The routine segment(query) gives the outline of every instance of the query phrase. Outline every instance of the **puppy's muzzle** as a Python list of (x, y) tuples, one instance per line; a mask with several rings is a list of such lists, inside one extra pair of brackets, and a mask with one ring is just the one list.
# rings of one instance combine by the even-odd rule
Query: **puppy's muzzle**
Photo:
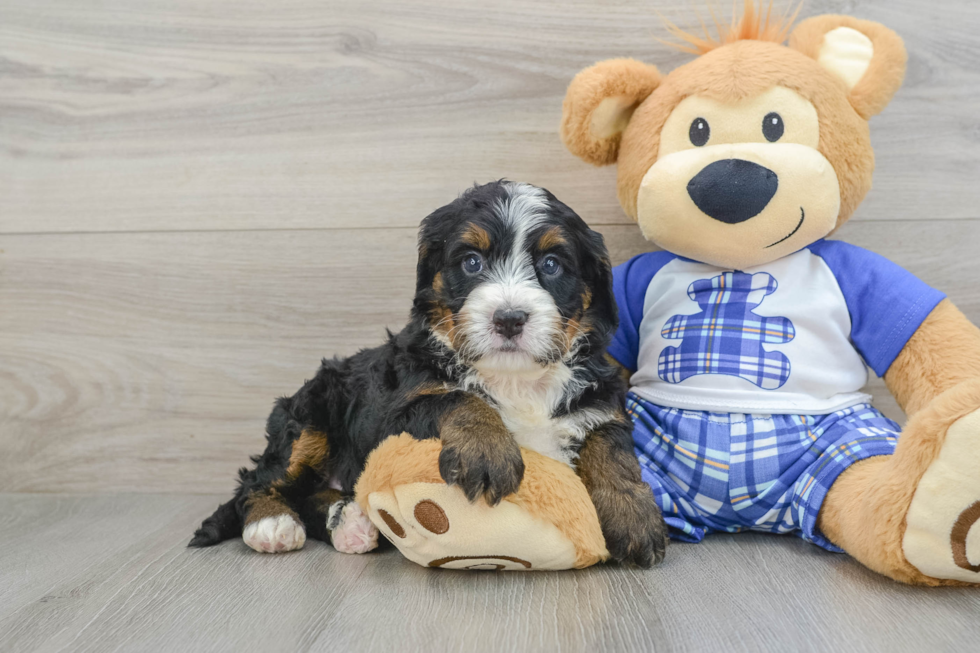
[(494, 312), (493, 319), (494, 330), (498, 334), (507, 339), (511, 339), (521, 334), (528, 318), (527, 312), (518, 310), (498, 310)]
[(774, 171), (752, 162), (740, 159), (725, 159), (709, 164), (690, 180), (687, 187), (688, 193), (695, 204), (702, 212), (714, 219), (727, 224), (735, 224), (743, 222), (754, 217), (763, 211), (777, 191), (779, 179)]

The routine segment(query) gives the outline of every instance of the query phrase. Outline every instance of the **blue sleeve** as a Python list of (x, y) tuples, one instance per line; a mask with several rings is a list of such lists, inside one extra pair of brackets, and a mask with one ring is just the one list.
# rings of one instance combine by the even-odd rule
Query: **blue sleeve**
[(933, 309), (946, 295), (929, 286), (909, 272), (880, 255), (840, 241), (819, 241), (808, 248), (827, 264), (841, 289), (851, 318), (851, 341), (868, 365), (880, 377), (884, 375), (910, 338)]
[(637, 366), (639, 343), (639, 327), (643, 316), (644, 302), (648, 286), (656, 273), (677, 256), (666, 252), (661, 251), (641, 254), (614, 268), (613, 273), (613, 287), (619, 315), (619, 325), (607, 352), (627, 369), (635, 371)]

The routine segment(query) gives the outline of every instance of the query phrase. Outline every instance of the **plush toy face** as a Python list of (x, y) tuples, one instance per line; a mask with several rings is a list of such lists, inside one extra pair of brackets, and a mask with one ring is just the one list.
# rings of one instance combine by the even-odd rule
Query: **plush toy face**
[[(795, 90), (782, 86), (773, 86), (755, 95), (723, 101), (701, 94), (689, 95), (672, 110), (663, 125), (657, 156), (640, 181), (636, 202), (636, 216), (645, 237), (667, 249), (690, 257), (735, 261), (730, 252), (737, 249), (748, 260), (775, 259), (827, 234), (835, 227), (840, 207), (840, 188), (833, 166), (819, 150), (819, 117), (813, 104)], [(643, 156), (634, 148), (630, 154)]]
[(898, 36), (880, 25), (837, 15), (807, 19), (792, 34), (789, 47), (765, 41), (748, 26), (737, 24), (725, 45), (701, 44), (706, 53), (662, 78), (655, 68), (632, 60), (605, 61), (580, 73), (568, 88), (561, 132), (567, 147), (585, 160), (600, 165), (618, 161), (618, 195), (624, 210), (637, 221), (646, 238), (663, 248), (686, 257), (724, 267), (747, 268), (779, 259), (829, 234), (849, 218), (870, 187), (874, 161), (866, 120), (885, 106), (902, 81), (906, 53)]

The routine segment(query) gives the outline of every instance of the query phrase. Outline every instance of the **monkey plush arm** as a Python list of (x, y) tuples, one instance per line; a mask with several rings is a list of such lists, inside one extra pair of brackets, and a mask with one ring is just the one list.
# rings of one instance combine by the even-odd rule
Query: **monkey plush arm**
[(889, 368), (884, 377), (886, 384), (905, 413), (910, 416), (929, 404), (935, 397), (963, 382), (980, 379), (980, 329), (969, 321), (948, 299), (944, 299), (933, 310), (910, 339)]

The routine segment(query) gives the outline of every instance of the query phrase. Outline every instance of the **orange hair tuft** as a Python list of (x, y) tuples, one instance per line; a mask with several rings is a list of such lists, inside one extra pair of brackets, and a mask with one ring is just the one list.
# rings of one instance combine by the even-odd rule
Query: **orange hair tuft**
[(661, 19), (669, 32), (681, 42), (661, 41), (679, 50), (700, 56), (727, 44), (743, 40), (755, 40), (781, 43), (785, 41), (805, 1), (801, 0), (793, 11), (788, 10), (781, 14), (773, 15), (773, 0), (764, 8), (764, 0), (760, 0), (757, 7), (755, 0), (745, 0), (741, 17), (738, 17), (736, 4), (737, 0), (733, 0), (733, 17), (730, 25), (722, 25), (718, 20), (712, 7), (708, 7), (717, 31), (717, 37), (711, 35), (703, 20), (698, 16), (703, 32), (703, 37), (683, 29), (661, 15)]

